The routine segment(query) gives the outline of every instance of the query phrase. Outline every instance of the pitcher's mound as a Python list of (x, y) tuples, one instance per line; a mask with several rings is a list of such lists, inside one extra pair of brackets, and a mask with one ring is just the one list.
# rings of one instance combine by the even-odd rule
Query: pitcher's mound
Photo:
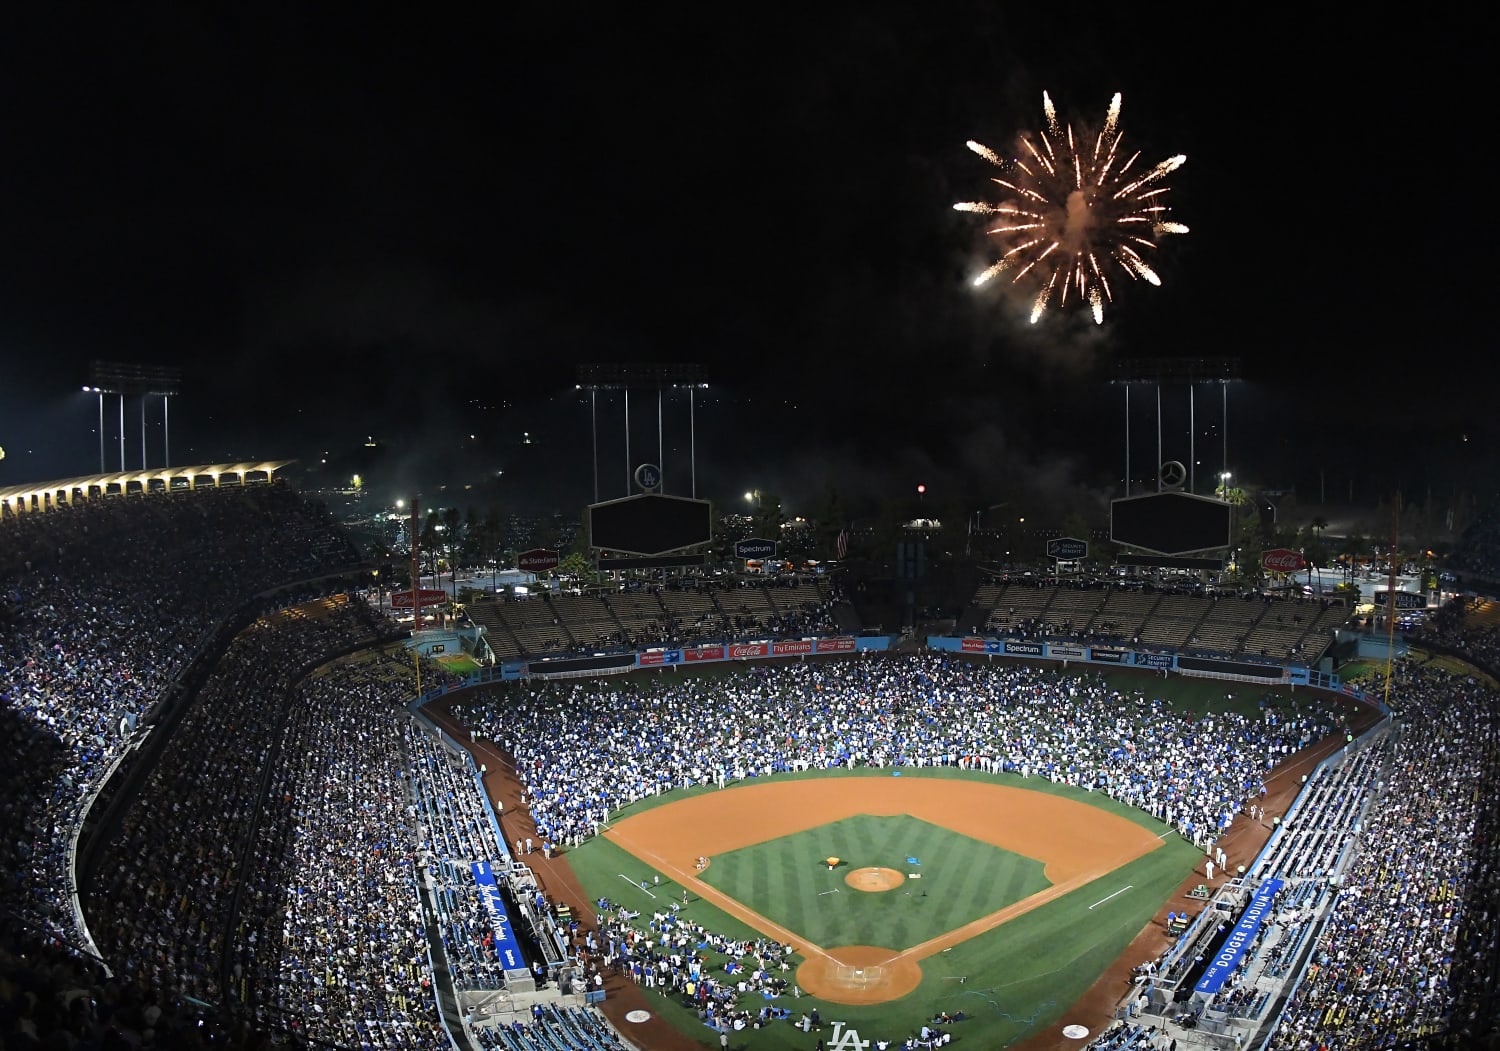
[(828, 950), (823, 954), (812, 956), (799, 967), (797, 973), (798, 984), (812, 995), (831, 1002), (852, 1005), (876, 1004), (897, 1000), (915, 990), (922, 980), (922, 970), (917, 962), (890, 949), (870, 946), (846, 946)]
[(845, 878), (846, 884), (857, 890), (869, 892), (880, 892), (893, 889), (905, 881), (905, 876), (897, 870), (881, 867), (865, 867), (852, 870)]

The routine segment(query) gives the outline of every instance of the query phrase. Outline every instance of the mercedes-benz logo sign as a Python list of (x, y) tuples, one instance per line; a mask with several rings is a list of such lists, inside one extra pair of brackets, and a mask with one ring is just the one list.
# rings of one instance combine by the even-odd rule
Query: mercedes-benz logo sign
[(634, 474), (635, 483), (643, 490), (650, 492), (659, 488), (662, 481), (661, 469), (656, 465), (647, 463), (639, 465)]
[(1159, 479), (1162, 485), (1169, 488), (1180, 488), (1187, 479), (1187, 469), (1181, 461), (1172, 460), (1160, 464)]

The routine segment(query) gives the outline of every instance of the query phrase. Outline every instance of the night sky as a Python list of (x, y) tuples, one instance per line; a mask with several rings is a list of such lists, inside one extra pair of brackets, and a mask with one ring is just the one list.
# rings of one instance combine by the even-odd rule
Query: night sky
[[(82, 391), (91, 358), (180, 366), (184, 388), (170, 409), (173, 463), (295, 456), (315, 483), (357, 468), (382, 487), (575, 510), (594, 495), (590, 411), (572, 387), (583, 362), (703, 362), (711, 385), (696, 401), (697, 495), (729, 500), (751, 487), (784, 493), (791, 510), (814, 509), (829, 479), (857, 506), (927, 483), (934, 498), (992, 505), (1018, 486), (1109, 496), (1124, 473), (1122, 392), (1106, 383), (1117, 361), (1150, 357), (1238, 357), (1245, 375), (1230, 395), (1229, 465), (1260, 484), (1346, 491), (1493, 489), (1494, 383), (1479, 324), (1495, 269), (1484, 253), (1493, 222), (1481, 35), (1458, 22), (1278, 19), (1219, 9), (1184, 24), (1126, 4), (1107, 9), (967, 3), (816, 5), (814, 13), (699, 7), (572, 18), (536, 13), (490, 21), (250, 6), (231, 13), (154, 6), (127, 12), (80, 6), (15, 17), (0, 48), (5, 114), (0, 208), (0, 486), (98, 470), (97, 400)], [(1066, 116), (1098, 122), (1115, 90), (1124, 94), (1121, 128), (1149, 162), (1185, 152), (1189, 162), (1172, 178), (1174, 217), (1193, 228), (1159, 256), (1163, 286), (1129, 285), (1100, 328), (1074, 310), (1028, 325), (1026, 303), (967, 283), (991, 258), (978, 219), (952, 211), (953, 201), (987, 197), (990, 169), (963, 146), (972, 137), (1002, 149), (1040, 122), (1044, 88)], [(624, 496), (628, 464), (656, 458), (656, 397), (635, 395), (629, 459), (618, 397), (600, 401), (601, 497)], [(671, 396), (661, 425), (668, 491), (689, 491), (686, 400)], [(1200, 472), (1222, 467), (1216, 389), (1199, 397)], [(1133, 474), (1155, 457), (1151, 391), (1139, 388)], [(1166, 428), (1186, 438), (1186, 392), (1168, 392)], [(148, 405), (148, 462), (161, 463), (160, 408)], [(140, 466), (139, 416), (128, 405), (127, 466)], [(112, 402), (107, 466), (119, 466)]]

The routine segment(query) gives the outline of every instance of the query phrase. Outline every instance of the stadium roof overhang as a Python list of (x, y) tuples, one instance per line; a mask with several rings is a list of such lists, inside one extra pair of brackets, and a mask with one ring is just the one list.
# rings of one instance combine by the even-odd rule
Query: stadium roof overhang
[(278, 460), (204, 465), (104, 473), (43, 482), (0, 487), (0, 502), (13, 508), (42, 509), (71, 499), (75, 492), (87, 497), (95, 494), (116, 495), (134, 491), (148, 491), (154, 488), (169, 489), (178, 483), (194, 489), (200, 480), (207, 479), (216, 487), (225, 476), (242, 484), (247, 477), (263, 474), (268, 481), (275, 472), (294, 461)]

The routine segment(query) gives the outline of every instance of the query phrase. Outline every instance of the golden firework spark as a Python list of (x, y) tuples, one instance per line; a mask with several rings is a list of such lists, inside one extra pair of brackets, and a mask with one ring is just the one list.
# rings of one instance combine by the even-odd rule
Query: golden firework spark
[(955, 210), (1005, 218), (985, 231), (1001, 241), (1002, 257), (972, 280), (976, 287), (1007, 271), (1013, 284), (1030, 283), (1036, 288), (1030, 319), (1035, 324), (1052, 304), (1064, 310), (1071, 300), (1088, 306), (1095, 322), (1102, 325), (1105, 306), (1115, 301), (1108, 270), (1159, 286), (1161, 280), (1147, 259), (1167, 236), (1188, 233), (1187, 225), (1170, 219), (1165, 178), (1185, 164), (1186, 156), (1175, 155), (1138, 174), (1131, 173), (1141, 154), (1137, 150), (1120, 163), (1123, 134), (1119, 129), (1122, 95), (1114, 94), (1103, 124), (1095, 134), (1060, 122), (1050, 96), (1043, 92), (1044, 131), (1020, 135), (1013, 156), (1008, 158), (971, 139), (966, 146), (1006, 174), (991, 179), (1008, 194), (1001, 202), (959, 202)]

